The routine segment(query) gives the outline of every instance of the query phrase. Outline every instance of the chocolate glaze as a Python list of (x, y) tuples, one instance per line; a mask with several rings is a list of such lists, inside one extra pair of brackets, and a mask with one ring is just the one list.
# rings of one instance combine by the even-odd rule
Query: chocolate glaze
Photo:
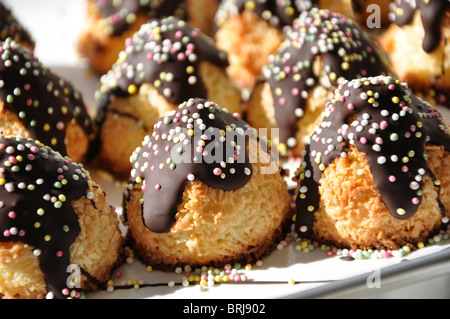
[(32, 47), (34, 47), (34, 41), (31, 36), (29, 32), (17, 21), (13, 14), (11, 10), (4, 6), (4, 4), (0, 3), (0, 40), (3, 41), (8, 38), (12, 38), (17, 42), (24, 43), (28, 43)]
[(194, 97), (207, 98), (207, 92), (203, 80), (199, 73), (199, 64), (203, 61), (207, 61), (221, 67), (228, 66), (226, 54), (216, 49), (211, 39), (190, 26), (185, 22), (173, 17), (160, 20), (155, 19), (144, 25), (126, 44), (126, 48), (121, 54), (119, 59), (109, 72), (101, 78), (100, 98), (98, 116), (97, 120), (100, 124), (103, 120), (112, 96), (126, 96), (138, 93), (139, 87), (144, 83), (150, 83), (171, 103), (177, 105)]
[(179, 109), (164, 116), (156, 125), (152, 136), (147, 136), (141, 147), (136, 150), (131, 158), (133, 167), (127, 188), (124, 193), (124, 213), (126, 218), (126, 202), (130, 200), (130, 191), (136, 184), (143, 189), (143, 200), (142, 207), (143, 221), (149, 230), (160, 233), (168, 232), (175, 220), (175, 215), (187, 181), (199, 180), (208, 186), (226, 191), (233, 191), (244, 186), (250, 178), (253, 170), (246, 149), (248, 134), (250, 128), (247, 123), (230, 114), (215, 103), (202, 99), (192, 99), (180, 105)]
[(187, 6), (185, 0), (161, 0), (163, 1), (149, 0), (145, 1), (139, 0), (124, 0), (120, 1), (110, 0), (94, 0), (101, 15), (104, 19), (105, 29), (107, 33), (113, 36), (117, 36), (123, 34), (128, 28), (130, 24), (134, 23), (136, 15), (145, 14), (149, 19), (156, 18), (165, 18), (170, 16), (174, 16), (180, 19), (187, 21), (188, 17)]
[[(270, 86), (274, 102), (276, 120), (280, 129), (280, 141), (290, 147), (296, 146), (295, 136), (297, 129), (297, 122), (304, 114), (310, 90), (317, 85), (321, 85), (332, 92), (343, 80), (383, 74), (391, 74), (391, 69), (385, 55), (372, 39), (347, 17), (327, 10), (319, 10), (314, 8), (307, 12), (303, 12), (286, 33), (287, 38), (276, 53), (271, 58), (271, 63), (264, 67), (262, 71), (263, 78)], [(313, 64), (320, 57), (325, 76), (329, 83), (323, 83), (314, 73)]]
[(39, 263), (49, 291), (59, 298), (66, 298), (62, 291), (67, 288), (66, 281), (70, 274), (66, 271), (70, 263), (70, 247), (77, 237), (80, 231), (77, 215), (70, 204), (74, 200), (86, 195), (88, 187), (88, 175), (81, 165), (72, 162), (66, 157), (37, 141), (20, 137), (5, 137), (0, 134), (0, 242), (22, 242), (31, 246), (35, 255), (39, 257)]
[(227, 19), (229, 14), (241, 13), (245, 11), (253, 12), (258, 16), (272, 25), (280, 29), (286, 26), (290, 26), (302, 11), (306, 11), (314, 7), (318, 6), (318, 0), (308, 0), (286, 1), (264, 0), (257, 1), (241, 0), (224, 0), (220, 5), (216, 17), (216, 23), (219, 28)]
[(67, 153), (65, 142), (66, 126), (71, 122), (76, 122), (85, 132), (88, 138), (92, 138), (94, 131), (90, 117), (83, 102), (81, 94), (67, 81), (61, 78), (48, 68), (42, 65), (32, 52), (7, 38), (2, 44), (0, 48), (0, 99), (8, 110), (15, 113), (29, 132), (31, 137), (51, 147), (66, 157)]
[[(428, 174), (431, 178), (436, 179), (427, 166), (425, 144), (443, 145), (446, 151), (450, 151), (450, 138), (448, 128), (438, 110), (426, 102), (416, 97), (405, 85), (390, 77), (378, 76), (343, 82), (336, 91), (334, 99), (327, 104), (325, 111), (325, 117), (320, 127), (313, 133), (305, 151), (304, 162), (301, 167), (299, 177), (299, 192), (296, 200), (297, 208), (296, 230), (301, 236), (308, 237), (313, 235), (314, 212), (318, 209), (319, 201), (318, 187), (323, 172), (334, 159), (346, 156), (351, 144), (361, 152), (366, 154), (375, 185), (378, 189), (382, 199), (393, 217), (403, 220), (409, 218), (415, 214), (422, 198), (423, 175)], [(443, 216), (445, 211), (441, 205)]]
[(422, 45), (424, 51), (429, 53), (436, 49), (441, 41), (441, 23), (445, 13), (450, 7), (450, 2), (447, 0), (435, 0), (431, 1), (417, 0), (413, 1), (409, 0), (396, 0), (391, 3), (391, 7), (390, 20), (400, 26), (406, 25), (411, 23), (416, 12), (420, 12), (422, 22), (425, 33)]

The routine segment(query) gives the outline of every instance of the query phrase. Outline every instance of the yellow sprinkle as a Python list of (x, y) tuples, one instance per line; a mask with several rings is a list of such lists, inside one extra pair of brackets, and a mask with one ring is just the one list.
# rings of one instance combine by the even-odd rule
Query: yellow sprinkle
[(4, 185), (6, 182), (7, 181), (3, 178), (1, 178), (0, 181), (0, 185)]
[(295, 13), (295, 11), (293, 7), (286, 7), (285, 10), (286, 15), (291, 16), (293, 16)]
[(400, 208), (398, 209), (397, 210), (397, 214), (402, 215), (406, 214), (406, 211), (404, 209)]
[(201, 286), (206, 287), (207, 285), (207, 281), (205, 280), (201, 280), (200, 283)]
[(147, 272), (152, 272), (153, 269), (152, 266), (147, 266), (146, 269)]
[(137, 91), (137, 86), (135, 84), (131, 84), (128, 88), (128, 93), (132, 95), (136, 93)]
[(256, 6), (255, 2), (253, 1), (249, 1), (245, 3), (245, 10), (254, 10)]
[(395, 96), (392, 98), (392, 102), (396, 104), (397, 104), (401, 101), (400, 100), (397, 96)]
[(290, 279), (288, 283), (290, 284), (288, 285), (295, 285), (295, 280), (294, 279)]
[(51, 240), (51, 236), (49, 235), (45, 235), (44, 238), (45, 241), (50, 241)]
[(310, 205), (309, 205), (307, 209), (309, 212), (315, 211), (314, 210), (314, 206)]
[(114, 282), (111, 280), (109, 280), (107, 284), (109, 286), (114, 286)]
[(252, 269), (252, 265), (251, 264), (247, 264), (245, 267), (246, 270), (251, 270)]
[(186, 69), (187, 74), (193, 74), (195, 70), (193, 66), (188, 66)]
[(62, 106), (61, 109), (62, 114), (67, 114), (68, 110), (67, 106)]
[(44, 131), (49, 131), (50, 129), (50, 125), (46, 123), (46, 125), (45, 123), (43, 127)]
[(424, 246), (425, 246), (423, 242), (419, 242), (417, 245), (418, 248), (424, 248)]

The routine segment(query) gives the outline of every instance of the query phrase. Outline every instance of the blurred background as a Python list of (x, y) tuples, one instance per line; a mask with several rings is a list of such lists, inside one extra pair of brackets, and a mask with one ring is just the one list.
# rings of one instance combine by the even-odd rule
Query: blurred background
[(85, 15), (85, 0), (2, 0), (3, 4), (12, 10), (17, 19), (26, 27), (36, 42), (35, 54), (45, 65), (52, 66), (78, 66), (83, 63), (76, 50), (76, 42), (83, 24)]

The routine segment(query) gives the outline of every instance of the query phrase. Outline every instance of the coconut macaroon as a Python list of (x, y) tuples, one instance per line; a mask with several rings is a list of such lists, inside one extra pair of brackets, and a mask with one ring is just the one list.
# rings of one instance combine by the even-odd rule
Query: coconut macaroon
[(29, 49), (34, 51), (35, 43), (33, 38), (30, 34), (28, 30), (17, 20), (12, 11), (8, 8), (2, 3), (0, 3), (0, 40), (3, 41), (10, 38), (16, 42)]
[(226, 54), (218, 50), (211, 39), (177, 18), (171, 17), (161, 20), (154, 20), (143, 25), (139, 31), (127, 42), (127, 46), (112, 69), (101, 78), (101, 86), (98, 92), (99, 105), (97, 111), (97, 122), (100, 130), (99, 135), (100, 141), (98, 159), (99, 164), (113, 173), (120, 179), (126, 179), (131, 169), (129, 159), (135, 148), (139, 146), (145, 136), (151, 134), (154, 125), (160, 117), (168, 111), (177, 109), (179, 104), (193, 97), (206, 98), (226, 105), (230, 113), (242, 114), (241, 95), (226, 72), (227, 61)]
[(117, 215), (113, 207), (108, 204), (106, 196), (99, 186), (91, 180), (88, 172), (82, 166), (39, 142), (17, 136), (7, 136), (0, 135), (0, 156), (1, 160), (0, 189), (0, 298), (9, 298), (33, 299), (42, 298), (78, 298), (81, 292), (97, 289), (98, 285), (107, 281), (110, 277), (112, 270), (120, 260), (122, 248), (122, 239)]
[(255, 138), (255, 133), (246, 122), (238, 119), (215, 103), (200, 99), (192, 99), (180, 105), (179, 109), (166, 114), (157, 124), (153, 136), (148, 136), (132, 156), (133, 168), (128, 184), (124, 192), (124, 215), (128, 230), (127, 237), (136, 255), (142, 262), (155, 268), (170, 269), (183, 265), (207, 265), (220, 267), (228, 263), (239, 262), (253, 263), (272, 251), (284, 232), (284, 227), (291, 216), (287, 185), (280, 173), (280, 168)]
[(299, 181), (299, 189), (296, 201), (297, 207), (296, 230), (301, 237), (312, 238), (341, 247), (357, 249), (393, 249), (423, 241), (448, 223), (450, 215), (449, 195), (450, 178), (447, 172), (450, 167), (450, 142), (449, 129), (438, 110), (412, 94), (407, 85), (390, 77), (380, 76), (343, 82), (326, 108), (323, 119), (312, 135), (304, 153), (304, 160), (297, 174)]
[(411, 1), (399, 0), (391, 3), (390, 18), (392, 22), (388, 29), (379, 37), (379, 41), (384, 50), (389, 54), (394, 69), (400, 79), (407, 82), (411, 89), (424, 92), (426, 95), (429, 90), (434, 90), (448, 92), (450, 85), (450, 41), (450, 1), (425, 1), (421, 0)]
[(282, 31), (283, 27), (291, 25), (300, 12), (310, 9), (313, 6), (311, 1), (289, 1), (264, 1), (231, 0), (226, 0), (221, 2), (215, 18), (217, 30), (214, 36), (217, 44), (218, 48), (228, 53), (230, 65), (227, 70), (230, 76), (241, 89), (250, 89), (254, 86), (256, 79), (260, 73), (263, 66), (268, 63), (268, 57), (275, 52), (284, 39), (284, 35)]
[(85, 163), (90, 159), (91, 143), (95, 137), (95, 128), (80, 93), (67, 81), (39, 62), (32, 52), (9, 38), (1, 43), (0, 74), (0, 131), (7, 135), (20, 135), (26, 138), (30, 137), (50, 146), (64, 156), (69, 156), (74, 162)]
[(279, 136), (271, 136), (273, 142), (279, 144), (281, 154), (299, 156), (308, 137), (311, 133), (324, 108), (326, 102), (332, 98), (335, 88), (346, 79), (350, 79), (391, 73), (390, 66), (386, 57), (373, 39), (350, 19), (343, 15), (325, 10), (321, 10), (314, 8), (307, 12), (303, 12), (286, 33), (286, 39), (275, 54), (270, 57), (270, 62), (263, 67), (260, 78), (251, 95), (246, 106), (246, 119), (254, 128), (279, 128)]
[(82, 56), (86, 57), (90, 65), (97, 73), (102, 74), (106, 73), (112, 66), (116, 62), (118, 54), (125, 48), (125, 40), (130, 37), (139, 30), (140, 26), (153, 18), (165, 18), (170, 16), (174, 16), (189, 23), (192, 27), (197, 28), (206, 33), (210, 32), (214, 23), (214, 18), (218, 5), (218, 1), (188, 0), (150, 0), (146, 1), (138, 0), (119, 1), (111, 0), (88, 0), (86, 4), (86, 16), (84, 26), (78, 40), (78, 50)]

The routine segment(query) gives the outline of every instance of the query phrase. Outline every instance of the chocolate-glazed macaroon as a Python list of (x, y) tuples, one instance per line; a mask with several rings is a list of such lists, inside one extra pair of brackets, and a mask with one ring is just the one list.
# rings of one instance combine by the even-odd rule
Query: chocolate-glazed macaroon
[(450, 2), (445, 0), (433, 1), (416, 0), (418, 1), (395, 0), (391, 2), (390, 13), (391, 25), (378, 39), (382, 47), (390, 56), (395, 71), (401, 80), (407, 82), (411, 89), (427, 95), (430, 90), (448, 92), (450, 88), (450, 61), (449, 57), (450, 43)]
[(326, 102), (331, 98), (336, 87), (346, 79), (350, 79), (391, 73), (390, 65), (387, 58), (375, 42), (349, 18), (340, 14), (315, 8), (302, 14), (286, 32), (286, 39), (275, 54), (270, 57), (270, 62), (263, 67), (260, 78), (247, 104), (247, 120), (255, 128), (279, 128), (279, 139), (272, 137), (274, 142), (280, 145), (281, 153), (287, 155), (299, 155), (304, 146), (305, 140), (312, 131), (321, 113)]
[(78, 41), (78, 51), (87, 58), (92, 68), (100, 74), (106, 73), (112, 66), (115, 62), (119, 53), (125, 48), (124, 44), (126, 39), (130, 37), (139, 30), (140, 26), (149, 20), (155, 18), (162, 19), (172, 16), (185, 21), (193, 27), (198, 29), (206, 34), (210, 34), (214, 21), (214, 16), (218, 6), (218, 0), (207, 1), (199, 0), (125, 0), (121, 1), (109, 0), (87, 0), (86, 16), (86, 20)]
[(20, 135), (26, 138), (30, 137), (50, 146), (64, 156), (68, 156), (74, 161), (84, 163), (88, 161), (91, 155), (90, 151), (91, 143), (95, 136), (95, 130), (89, 114), (83, 101), (81, 93), (74, 88), (70, 82), (62, 78), (41, 63), (30, 50), (13, 41), (9, 38), (1, 43), (0, 52), (0, 131), (7, 135)]
[(202, 99), (192, 99), (181, 104), (178, 109), (167, 114), (156, 123), (154, 134), (145, 138), (142, 144), (132, 156), (133, 168), (129, 182), (124, 193), (124, 215), (128, 228), (128, 238), (136, 255), (145, 264), (164, 269), (171, 269), (181, 265), (224, 265), (231, 262), (253, 262), (273, 249), (290, 215), (287, 186), (280, 173), (280, 169), (267, 152), (257, 141), (255, 133), (247, 123), (237, 118), (215, 103)]
[(105, 283), (109, 278), (113, 268), (119, 260), (122, 244), (122, 240), (115, 211), (108, 204), (104, 193), (90, 178), (89, 173), (80, 165), (39, 142), (19, 136), (6, 136), (0, 135), (0, 246), (0, 294), (1, 298), (79, 298), (82, 291), (96, 289), (100, 283)]
[(206, 98), (219, 103), (226, 103), (228, 110), (232, 113), (242, 113), (240, 93), (226, 73), (225, 69), (228, 63), (226, 54), (218, 50), (211, 39), (181, 20), (173, 17), (161, 20), (156, 19), (144, 24), (134, 36), (128, 40), (126, 49), (122, 51), (118, 60), (111, 70), (101, 78), (101, 85), (98, 95), (99, 103), (97, 111), (97, 121), (100, 131), (99, 161), (102, 167), (107, 168), (119, 178), (127, 178), (131, 169), (129, 157), (145, 136), (151, 134), (154, 123), (168, 111), (177, 109), (178, 105), (193, 97)]
[(297, 207), (296, 230), (301, 237), (313, 238), (347, 248), (375, 249), (393, 249), (425, 240), (449, 221), (450, 213), (450, 179), (447, 172), (450, 167), (450, 141), (449, 128), (438, 110), (414, 95), (406, 85), (390, 77), (379, 76), (346, 81), (336, 90), (335, 97), (326, 106), (323, 119), (312, 135), (304, 153), (303, 162), (297, 174), (299, 181), (299, 190), (296, 201)]
[(27, 29), (18, 21), (11, 10), (6, 7), (3, 3), (0, 3), (0, 40), (3, 41), (9, 38), (13, 39), (14, 41), (33, 51), (35, 44), (34, 40)]
[(315, 1), (263, 1), (233, 0), (226, 0), (221, 2), (215, 18), (217, 30), (214, 36), (218, 47), (229, 55), (230, 65), (227, 70), (230, 76), (241, 89), (250, 89), (254, 86), (256, 79), (260, 73), (262, 66), (268, 63), (268, 57), (276, 51), (278, 47), (284, 39), (283, 28), (291, 25), (294, 20), (303, 11), (308, 10), (315, 5)]

